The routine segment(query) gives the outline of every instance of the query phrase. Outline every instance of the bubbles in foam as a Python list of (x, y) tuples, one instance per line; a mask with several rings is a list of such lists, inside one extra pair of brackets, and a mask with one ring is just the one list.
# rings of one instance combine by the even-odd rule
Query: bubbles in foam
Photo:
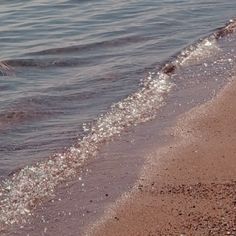
[(220, 50), (220, 49), (217, 44), (217, 40), (215, 38), (211, 37), (205, 39), (193, 46), (191, 46), (182, 51), (182, 52), (178, 59), (179, 63), (181, 66), (188, 65), (199, 62), (200, 61), (219, 52)]
[(220, 49), (218, 45), (218, 40), (223, 38), (231, 34), (235, 33), (236, 29), (236, 19), (231, 19), (225, 26), (219, 29), (214, 33), (211, 35), (199, 41), (195, 44), (190, 45), (190, 46), (185, 49), (177, 56), (176, 61), (177, 64), (183, 66), (188, 65), (199, 62), (200, 61), (210, 56), (213, 56), (220, 51)]
[(179, 53), (177, 55), (173, 61), (169, 63), (168, 63), (162, 68), (162, 72), (169, 75), (173, 74), (176, 70), (177, 68), (187, 66), (198, 63), (204, 59), (217, 54), (220, 50), (216, 39), (214, 35), (212, 35), (208, 37), (198, 41), (198, 42), (189, 46), (184, 49)]
[(172, 84), (168, 75), (161, 73), (150, 73), (148, 77), (142, 81), (142, 85), (138, 91), (132, 94), (122, 101), (113, 105), (109, 112), (99, 117), (97, 121), (90, 128), (84, 126), (88, 131), (87, 135), (76, 144), (63, 153), (56, 154), (47, 161), (39, 163), (34, 166), (26, 167), (14, 174), (12, 178), (4, 181), (0, 187), (0, 227), (4, 228), (8, 225), (24, 222), (31, 213), (33, 208), (37, 206), (46, 197), (53, 196), (55, 187), (62, 181), (76, 174), (80, 168), (84, 165), (87, 160), (95, 156), (101, 144), (111, 139), (114, 135), (118, 135), (126, 128), (148, 120), (152, 118), (156, 115), (156, 111), (164, 104), (164, 96), (170, 91)]

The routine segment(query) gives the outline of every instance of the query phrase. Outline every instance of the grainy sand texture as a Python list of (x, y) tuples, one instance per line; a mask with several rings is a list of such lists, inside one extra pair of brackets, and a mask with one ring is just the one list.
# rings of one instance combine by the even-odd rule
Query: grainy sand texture
[(140, 181), (127, 199), (116, 204), (113, 212), (104, 216), (104, 220), (99, 221), (92, 229), (89, 234), (95, 236), (134, 236), (147, 236), (161, 236), (184, 235), (188, 236), (217, 235), (221, 236), (226, 235), (236, 235), (236, 84), (234, 77), (232, 81), (227, 85), (214, 100), (195, 108), (180, 117), (173, 132), (174, 138), (174, 142), (161, 150), (157, 150), (147, 157), (147, 164), (143, 171)]

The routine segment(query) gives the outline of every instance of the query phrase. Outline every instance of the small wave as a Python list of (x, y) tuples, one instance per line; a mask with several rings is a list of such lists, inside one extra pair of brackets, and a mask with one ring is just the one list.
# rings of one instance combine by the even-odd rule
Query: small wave
[(215, 33), (214, 34), (215, 38), (218, 39), (222, 38), (235, 32), (236, 30), (236, 19), (232, 19), (223, 27), (219, 28), (217, 32)]
[(122, 46), (129, 44), (137, 43), (145, 41), (146, 41), (150, 38), (146, 37), (131, 36), (129, 37), (121, 38), (110, 40), (99, 42), (82, 45), (76, 45), (65, 47), (61, 47), (48, 49), (30, 53), (26, 54), (27, 55), (53, 55), (66, 54), (82, 52), (86, 52), (99, 48), (106, 48)]
[(51, 113), (53, 112), (29, 110), (24, 110), (18, 111), (20, 110), (16, 110), (12, 111), (8, 111), (4, 113), (0, 114), (0, 130), (10, 127), (17, 124), (27, 122), (29, 121), (42, 119), (43, 117), (47, 117), (53, 114)]
[(13, 73), (13, 69), (6, 63), (2, 62), (0, 62), (0, 76), (7, 76), (12, 74)]
[[(224, 37), (228, 36), (236, 31), (236, 19), (231, 19), (225, 26), (218, 29), (217, 31), (203, 39), (201, 39), (182, 50), (174, 56), (172, 60), (165, 65), (162, 69), (162, 72), (169, 75), (173, 73), (177, 67), (185, 65), (185, 64), (194, 63), (207, 57), (218, 51), (219, 49), (217, 46), (217, 41)], [(59, 67), (63, 67), (86, 66), (99, 59), (99, 58), (93, 56), (93, 58), (76, 58), (78, 57), (70, 58), (67, 57), (63, 58), (47, 58), (39, 59), (29, 58), (11, 59), (0, 62), (0, 75), (8, 75), (12, 73), (14, 67), (36, 67), (40, 68)], [(148, 37), (142, 38), (138, 38), (133, 36), (95, 43), (88, 44), (84, 45), (75, 45), (67, 47), (59, 48), (54, 48), (31, 53), (25, 54), (26, 55), (36, 56), (39, 55), (55, 55), (73, 53), (84, 51), (94, 50), (96, 48), (103, 48), (120, 46), (125, 44), (141, 42), (145, 40), (146, 42), (149, 38)]]
[(197, 41), (196, 43), (192, 44), (179, 52), (174, 58), (171, 62), (167, 63), (166, 64), (162, 70), (163, 73), (169, 74), (169, 75), (174, 73), (177, 68), (196, 63), (218, 52), (220, 49), (218, 48), (216, 39), (211, 36)]
[(18, 98), (12, 101), (12, 105), (1, 109), (0, 116), (0, 131), (10, 129), (19, 125), (31, 122), (39, 121), (45, 119), (50, 118), (56, 115), (59, 115), (63, 113), (60, 109), (55, 109), (55, 102), (60, 103), (61, 101), (60, 97), (58, 96), (33, 95), (35, 96), (30, 96)]
[(196, 42), (185, 48), (175, 55), (171, 61), (172, 62), (165, 63), (167, 64), (163, 67), (162, 72), (168, 74), (173, 74), (175, 70), (179, 67), (192, 64), (192, 63), (196, 63), (203, 60), (204, 59), (215, 54), (220, 50), (216, 42), (222, 38), (234, 33), (236, 30), (236, 19), (231, 19), (225, 26), (218, 29), (217, 31), (210, 35), (202, 39), (200, 39)]
[(56, 58), (38, 59), (34, 59), (30, 58), (28, 59), (12, 59), (3, 61), (4, 64), (13, 67), (36, 67), (41, 68), (60, 67), (68, 67), (81, 66), (90, 64), (91, 61), (89, 59), (69, 58), (62, 59), (60, 58)]

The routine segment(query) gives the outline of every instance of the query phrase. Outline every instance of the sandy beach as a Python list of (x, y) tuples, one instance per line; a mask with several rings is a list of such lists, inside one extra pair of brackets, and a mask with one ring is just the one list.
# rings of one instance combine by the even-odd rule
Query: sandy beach
[(102, 219), (97, 222), (93, 227), (88, 230), (88, 235), (99, 236), (114, 235), (141, 235), (183, 235), (236, 235), (236, 115), (236, 82), (232, 81), (219, 94), (216, 98), (209, 102), (193, 109), (180, 117), (175, 128), (170, 131), (174, 137), (175, 142), (161, 149), (155, 150), (147, 157), (147, 164), (143, 170), (141, 179), (131, 193), (113, 207), (109, 209)]

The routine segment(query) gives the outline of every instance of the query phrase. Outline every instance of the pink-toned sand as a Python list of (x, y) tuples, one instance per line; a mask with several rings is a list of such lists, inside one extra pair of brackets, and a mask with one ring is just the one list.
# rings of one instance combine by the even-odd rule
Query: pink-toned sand
[(174, 136), (174, 142), (163, 149), (154, 151), (147, 158), (147, 164), (144, 170), (140, 181), (129, 196), (115, 205), (114, 210), (109, 212), (104, 217), (88, 230), (89, 234), (95, 236), (139, 236), (151, 235), (159, 236), (184, 235), (189, 236), (220, 235), (236, 235), (236, 82), (231, 82), (214, 100), (192, 110), (180, 118), (176, 126), (172, 131)]

